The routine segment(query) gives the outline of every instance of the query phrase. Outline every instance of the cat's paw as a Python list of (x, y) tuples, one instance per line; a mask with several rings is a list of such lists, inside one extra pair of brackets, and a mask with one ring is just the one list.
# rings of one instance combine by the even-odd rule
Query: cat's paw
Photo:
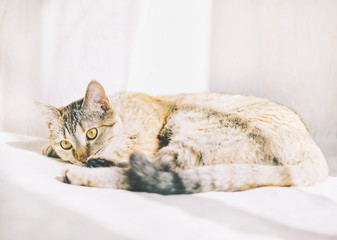
[(129, 187), (128, 181), (126, 175), (126, 170), (122, 168), (115, 167), (109, 168), (93, 168), (81, 167), (72, 165), (66, 168), (63, 172), (61, 177), (57, 178), (59, 181), (70, 184), (83, 186), (105, 188), (124, 189), (128, 189)]
[(169, 152), (168, 153), (162, 152), (161, 154), (157, 155), (155, 160), (154, 163), (155, 168), (160, 169), (158, 170), (170, 172), (172, 171), (177, 172), (182, 171), (183, 167), (177, 159), (178, 154), (176, 154)]
[(52, 147), (49, 144), (45, 146), (42, 150), (42, 154), (47, 156), (49, 157), (60, 158)]
[(92, 186), (92, 182), (91, 180), (92, 176), (89, 175), (91, 175), (87, 168), (83, 167), (74, 166), (70, 166), (70, 167), (65, 168), (61, 176), (62, 177), (56, 178), (59, 180), (65, 183), (76, 185), (85, 186)]

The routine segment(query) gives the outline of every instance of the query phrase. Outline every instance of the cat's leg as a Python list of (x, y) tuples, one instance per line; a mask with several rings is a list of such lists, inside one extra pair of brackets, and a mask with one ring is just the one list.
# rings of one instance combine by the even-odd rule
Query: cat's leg
[(117, 165), (113, 162), (114, 161), (104, 159), (100, 157), (91, 157), (85, 162), (87, 163), (85, 163), (87, 167), (93, 167), (91, 168), (102, 167), (112, 167)]
[(129, 149), (122, 148), (116, 149), (112, 147), (108, 146), (108, 147), (103, 148), (97, 153), (95, 155), (89, 156), (86, 162), (86, 166), (91, 167), (114, 167), (112, 166), (121, 167), (128, 167), (129, 163), (129, 159), (130, 151)]
[(114, 160), (114, 158), (107, 158), (103, 156), (95, 155), (88, 158), (85, 164), (88, 167), (118, 167), (125, 168), (129, 166), (129, 162), (121, 161)]
[(49, 157), (60, 158), (55, 151), (51, 146), (49, 143), (48, 145), (44, 146), (42, 150), (42, 154), (47, 156)]
[(129, 189), (128, 179), (126, 178), (127, 169), (117, 167), (105, 168), (89, 168), (76, 166), (72, 165), (72, 166), (67, 167), (64, 171), (62, 175), (58, 180), (70, 184), (85, 186), (94, 187), (104, 188), (125, 189)]
[(189, 140), (184, 140), (184, 136), (178, 136), (170, 142), (166, 147), (164, 147), (154, 154), (154, 166), (158, 169), (166, 171), (173, 171), (178, 172), (182, 170), (187, 169), (192, 167), (201, 166), (209, 164), (205, 161), (207, 154), (203, 149), (200, 149), (197, 144), (193, 144), (193, 142)]

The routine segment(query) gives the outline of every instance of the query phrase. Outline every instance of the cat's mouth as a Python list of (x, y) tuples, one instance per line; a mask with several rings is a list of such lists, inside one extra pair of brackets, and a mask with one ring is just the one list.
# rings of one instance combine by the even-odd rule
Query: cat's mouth
[(81, 158), (83, 159), (79, 159), (79, 161), (85, 164), (86, 164), (87, 160), (87, 158)]

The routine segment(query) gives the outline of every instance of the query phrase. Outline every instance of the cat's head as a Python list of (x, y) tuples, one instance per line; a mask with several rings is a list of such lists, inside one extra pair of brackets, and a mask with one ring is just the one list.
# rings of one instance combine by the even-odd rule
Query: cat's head
[(80, 165), (86, 162), (87, 158), (98, 154), (109, 140), (113, 134), (112, 133), (112, 127), (116, 124), (115, 114), (102, 86), (96, 81), (91, 81), (88, 86), (86, 92), (85, 97), (62, 108), (58, 108), (38, 102), (37, 105), (40, 109), (44, 118), (45, 118), (50, 134), (50, 144), (57, 154), (64, 160)]

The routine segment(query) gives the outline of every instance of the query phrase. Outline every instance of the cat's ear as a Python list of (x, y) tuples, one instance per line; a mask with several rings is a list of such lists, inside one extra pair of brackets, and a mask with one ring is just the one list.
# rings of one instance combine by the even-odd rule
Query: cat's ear
[(85, 97), (84, 98), (83, 105), (89, 108), (90, 110), (95, 111), (102, 111), (102, 109), (105, 113), (109, 108), (109, 101), (105, 93), (104, 89), (101, 85), (101, 84), (94, 80), (92, 80), (89, 84), (87, 88)]
[(42, 115), (46, 121), (48, 129), (49, 128), (50, 128), (53, 123), (57, 123), (58, 119), (61, 117), (60, 110), (57, 108), (47, 104), (42, 103), (38, 101), (35, 101), (36, 106), (40, 109)]

